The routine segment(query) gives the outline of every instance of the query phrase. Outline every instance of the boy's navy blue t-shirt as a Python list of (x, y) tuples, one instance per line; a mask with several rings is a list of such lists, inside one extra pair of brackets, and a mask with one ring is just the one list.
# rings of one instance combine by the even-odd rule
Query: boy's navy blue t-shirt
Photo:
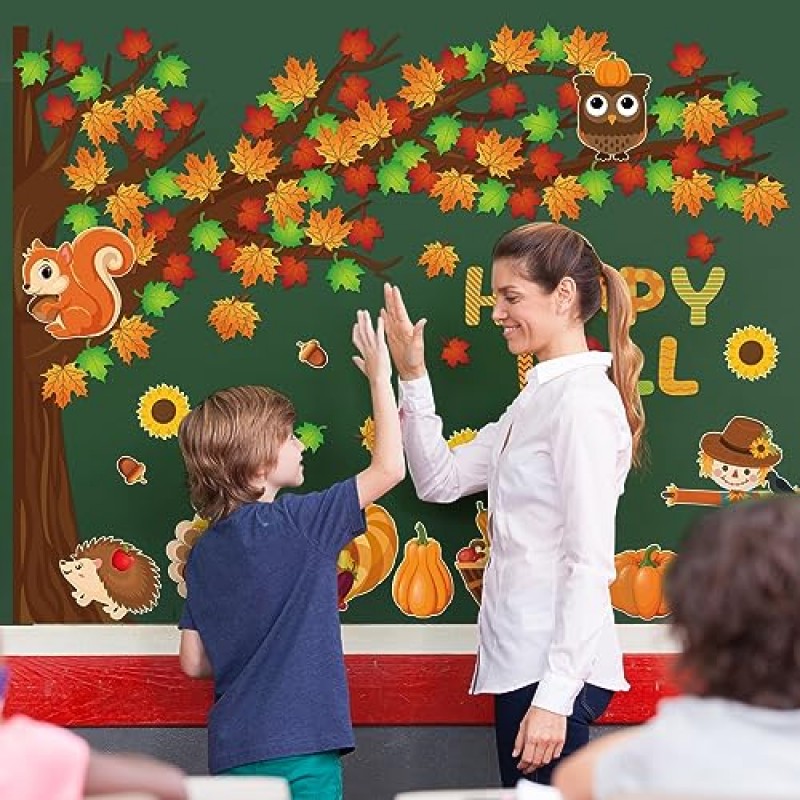
[(186, 566), (187, 600), (178, 626), (198, 631), (214, 673), (215, 700), (208, 719), (210, 773), (215, 773), (257, 761), (334, 750), (348, 752), (354, 745), (338, 609), (336, 561), (341, 548), (366, 528), (364, 513), (360, 510), (355, 477), (317, 493), (279, 495), (274, 502), (246, 504), (213, 526), (195, 544)]

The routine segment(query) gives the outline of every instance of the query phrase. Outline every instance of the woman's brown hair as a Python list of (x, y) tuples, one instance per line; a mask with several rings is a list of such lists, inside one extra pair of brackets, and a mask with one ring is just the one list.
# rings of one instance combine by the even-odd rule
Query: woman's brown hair
[(609, 345), (613, 356), (611, 376), (620, 393), (632, 435), (634, 466), (641, 466), (644, 458), (644, 435), (645, 415), (637, 384), (644, 360), (642, 352), (630, 337), (629, 331), (633, 318), (632, 302), (626, 282), (617, 270), (601, 261), (590, 243), (579, 233), (564, 225), (547, 222), (536, 222), (520, 226), (506, 233), (496, 244), (493, 251), (493, 260), (508, 259), (516, 262), (525, 277), (548, 292), (553, 292), (565, 277), (572, 278), (577, 288), (580, 318), (584, 324), (596, 314), (602, 303), (602, 284), (606, 285)]

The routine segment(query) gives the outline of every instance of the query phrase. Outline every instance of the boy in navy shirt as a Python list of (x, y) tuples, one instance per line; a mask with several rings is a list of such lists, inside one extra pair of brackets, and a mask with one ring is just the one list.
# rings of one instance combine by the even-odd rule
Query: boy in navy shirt
[(274, 390), (256, 386), (235, 387), (212, 394), (183, 420), (178, 433), (194, 507), (211, 525), (191, 550), (186, 568), (187, 600), (179, 623), (181, 668), (191, 677), (213, 677), (215, 701), (208, 719), (210, 773), (281, 776), (289, 780), (294, 800), (339, 800), (342, 796), (340, 755), (354, 748), (338, 611), (336, 561), (341, 548), (366, 529), (363, 509), (398, 484), (405, 475), (398, 410), (391, 382), (391, 367), (381, 318), (374, 330), (368, 311), (358, 311), (352, 341), (360, 354), (353, 360), (369, 381), (375, 426), (375, 444), (370, 465), (360, 473), (323, 491), (300, 494), (278, 492), (303, 484), (302, 444), (293, 434), (295, 415), (291, 401)]

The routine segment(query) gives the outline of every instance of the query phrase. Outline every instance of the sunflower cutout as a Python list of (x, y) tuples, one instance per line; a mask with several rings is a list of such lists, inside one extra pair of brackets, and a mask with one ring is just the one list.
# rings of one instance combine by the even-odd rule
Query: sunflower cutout
[(466, 428), (461, 430), (456, 431), (451, 434), (447, 441), (448, 448), (453, 449), (474, 439), (477, 435), (477, 431), (470, 428)]
[(753, 381), (766, 377), (776, 366), (779, 353), (776, 340), (768, 331), (760, 327), (749, 325), (742, 328), (738, 328), (727, 340), (725, 348), (725, 357), (728, 368), (739, 378)]
[(359, 433), (361, 437), (361, 446), (365, 448), (370, 454), (372, 453), (375, 445), (375, 424), (373, 418), (369, 415), (359, 429)]
[(151, 437), (165, 439), (176, 436), (181, 420), (189, 413), (190, 409), (188, 398), (178, 387), (165, 384), (160, 384), (150, 388), (140, 397), (137, 414), (141, 426)]
[(762, 460), (767, 459), (781, 451), (773, 443), (769, 434), (765, 434), (756, 438), (751, 444), (749, 448), (749, 452), (755, 459)]

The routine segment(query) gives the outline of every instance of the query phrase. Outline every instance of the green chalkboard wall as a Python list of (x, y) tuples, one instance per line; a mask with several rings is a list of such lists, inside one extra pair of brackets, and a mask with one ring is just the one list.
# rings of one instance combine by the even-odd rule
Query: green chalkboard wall
[[(778, 4), (759, 4), (764, 21), (758, 40), (745, 37), (740, 20), (722, 8), (674, 1), (661, 7), (580, 2), (545, 9), (526, 3), (485, 4), (467, 12), (457, 3), (311, 3), (302, 4), (231, 3), (208, 14), (182, 3), (68, 4), (45, 3), (3, 11), (2, 86), (5, 108), (15, 107), (15, 136), (3, 125), (5, 187), (2, 236), (11, 268), (1, 318), (10, 320), (0, 350), (6, 380), (0, 395), (3, 441), (9, 441), (0, 487), (0, 622), (109, 622), (98, 602), (79, 608), (57, 566), (78, 542), (111, 535), (150, 555), (160, 571), (162, 593), (155, 609), (123, 621), (175, 622), (181, 605), (166, 549), (179, 522), (192, 519), (176, 439), (149, 436), (136, 413), (144, 396), (162, 384), (180, 391), (192, 405), (217, 388), (240, 383), (268, 383), (293, 397), (306, 433), (320, 431), (324, 442), (306, 458), (306, 487), (313, 490), (362, 469), (368, 457), (360, 431), (370, 411), (365, 381), (351, 363), (350, 327), (357, 308), (379, 309), (384, 275), (402, 288), (413, 316), (426, 316), (429, 365), (447, 435), (495, 419), (520, 389), (518, 369), (482, 306), (478, 324), (468, 324), (467, 274), (479, 277), (479, 293), (489, 295), (490, 246), (502, 232), (528, 218), (521, 215), (535, 190), (538, 220), (559, 213), (547, 204), (555, 188), (578, 186), (579, 218), (572, 222), (610, 263), (626, 269), (642, 305), (661, 278), (664, 298), (639, 314), (632, 333), (646, 354), (649, 467), (631, 477), (619, 511), (618, 551), (677, 547), (683, 527), (701, 508), (691, 500), (668, 507), (661, 495), (667, 485), (725, 493), (723, 484), (698, 474), (699, 439), (740, 415), (763, 423), (770, 464), (792, 485), (800, 480), (795, 409), (798, 278), (793, 190), (798, 181), (796, 98), (785, 60), (793, 45)], [(194, 129), (202, 138), (131, 183), (146, 193), (144, 215), (163, 208), (183, 225), (182, 210), (200, 201), (177, 197), (155, 202), (151, 176), (160, 166), (186, 174), (185, 153), (214, 154), (226, 180), (238, 179), (241, 192), (225, 214), (194, 216), (172, 261), (159, 242), (154, 259), (120, 282), (123, 317), (138, 316), (154, 329), (147, 353), (125, 364), (107, 334), (76, 342), (54, 340), (26, 313), (20, 278), (23, 252), (31, 243), (30, 215), (45, 220), (34, 235), (55, 246), (78, 233), (67, 209), (87, 199), (61, 174), (57, 196), (25, 180), (23, 108), (12, 95), (23, 61), (36, 89), (35, 70), (55, 59), (57, 42), (80, 43), (87, 66), (112, 65), (102, 82), (111, 87), (132, 69), (116, 48), (141, 44), (150, 39), (142, 58), (179, 59), (137, 83), (203, 111)], [(242, 135), (254, 146), (265, 108), (273, 112), (264, 135), (280, 143), (282, 118), (287, 59), (313, 60), (319, 82), (344, 61), (339, 45), (348, 30), (356, 57), (366, 41), (376, 45), (366, 64), (387, 44), (385, 65), (351, 75), (369, 79), (368, 100), (400, 98), (418, 70), (451, 58), (456, 75), (438, 87), (438, 98), (484, 76), (488, 87), (446, 107), (411, 103), (414, 123), (429, 118), (400, 160), (390, 161), (408, 133), (395, 131), (379, 141), (380, 158), (359, 157), (378, 182), (364, 198), (346, 186), (345, 166), (311, 162), (294, 171), (316, 169), (333, 178), (316, 205), (305, 201), (300, 229), (339, 206), (352, 222), (374, 217), (383, 233), (370, 248), (351, 240), (338, 249), (339, 273), (330, 273), (332, 258), (314, 260), (305, 241), (308, 282), (286, 288), (289, 272), (243, 286), (241, 270), (222, 269), (215, 248), (224, 238), (271, 248), (277, 259), (295, 253), (291, 226), (276, 234), (270, 220), (250, 234), (238, 214), (258, 212), (278, 180), (237, 177), (229, 157)], [(593, 163), (578, 139), (560, 71), (575, 68), (559, 41), (576, 44), (576, 28), (608, 35), (607, 47), (650, 76), (650, 137), (624, 168), (613, 162), (595, 165), (604, 175), (586, 177)], [(454, 582), (453, 600), (435, 622), (470, 623), (478, 610), (454, 565), (457, 551), (477, 536), (475, 496), (446, 507), (419, 503), (408, 480), (382, 501), (398, 526), (399, 560), (418, 520), (440, 543)], [(463, 129), (482, 127), (521, 140), (516, 154), (526, 159), (506, 175), (470, 161)], [(438, 195), (416, 190), (427, 175), (419, 164), (429, 163), (434, 182), (450, 169), (475, 175), (474, 207), (443, 213)], [(391, 574), (372, 591), (352, 600), (342, 615), (345, 622), (413, 622), (391, 600)], [(327, 113), (344, 120), (342, 83), (307, 120), (302, 101), (285, 120), (311, 123), (275, 155), (290, 169), (297, 138), (320, 134)], [(208, 320), (219, 300), (246, 302), (260, 316), (251, 335), (223, 339)], [(87, 396), (69, 395), (57, 424), (42, 411), (59, 398), (43, 373), (77, 363)], [(512, 31), (512, 51), (540, 51), (530, 75), (526, 65), (497, 79), (497, 37), (505, 25)], [(692, 179), (691, 159), (701, 175), (709, 175), (698, 216), (681, 206), (674, 181)], [(434, 242), (450, 246), (458, 258), (453, 274), (428, 275), (419, 258)], [(744, 220), (757, 182), (775, 200), (774, 218)], [(323, 370), (299, 361), (297, 342), (320, 341), (330, 359)], [(114, 464), (125, 454), (146, 465), (146, 483), (125, 484)], [(87, 111), (74, 72), (49, 92)], [(112, 225), (107, 188), (89, 194), (95, 224)], [(441, 352), (454, 337), (469, 344), (467, 363), (448, 366)], [(132, 162), (101, 138), (113, 176)], [(682, 275), (696, 292), (725, 276), (713, 301), (691, 299)], [(27, 27), (26, 56), (11, 51), (13, 26)], [(69, 126), (41, 123), (46, 148)], [(67, 469), (60, 476), (49, 451), (63, 447)], [(122, 119), (116, 125), (133, 147), (144, 146)], [(164, 108), (155, 114), (167, 143), (178, 133), (162, 121)], [(589, 331), (603, 342), (606, 322), (601, 313)], [(52, 222), (35, 211), (53, 204), (62, 203)], [(636, 622), (649, 618), (627, 608), (617, 621)], [(41, 94), (37, 115), (60, 111)], [(542, 157), (563, 154), (551, 171), (534, 154)], [(189, 263), (195, 277), (180, 282), (179, 271)], [(75, 145), (97, 152), (84, 132)], [(74, 146), (59, 166), (76, 165)], [(674, 369), (668, 366), (673, 339), (678, 348)]]

